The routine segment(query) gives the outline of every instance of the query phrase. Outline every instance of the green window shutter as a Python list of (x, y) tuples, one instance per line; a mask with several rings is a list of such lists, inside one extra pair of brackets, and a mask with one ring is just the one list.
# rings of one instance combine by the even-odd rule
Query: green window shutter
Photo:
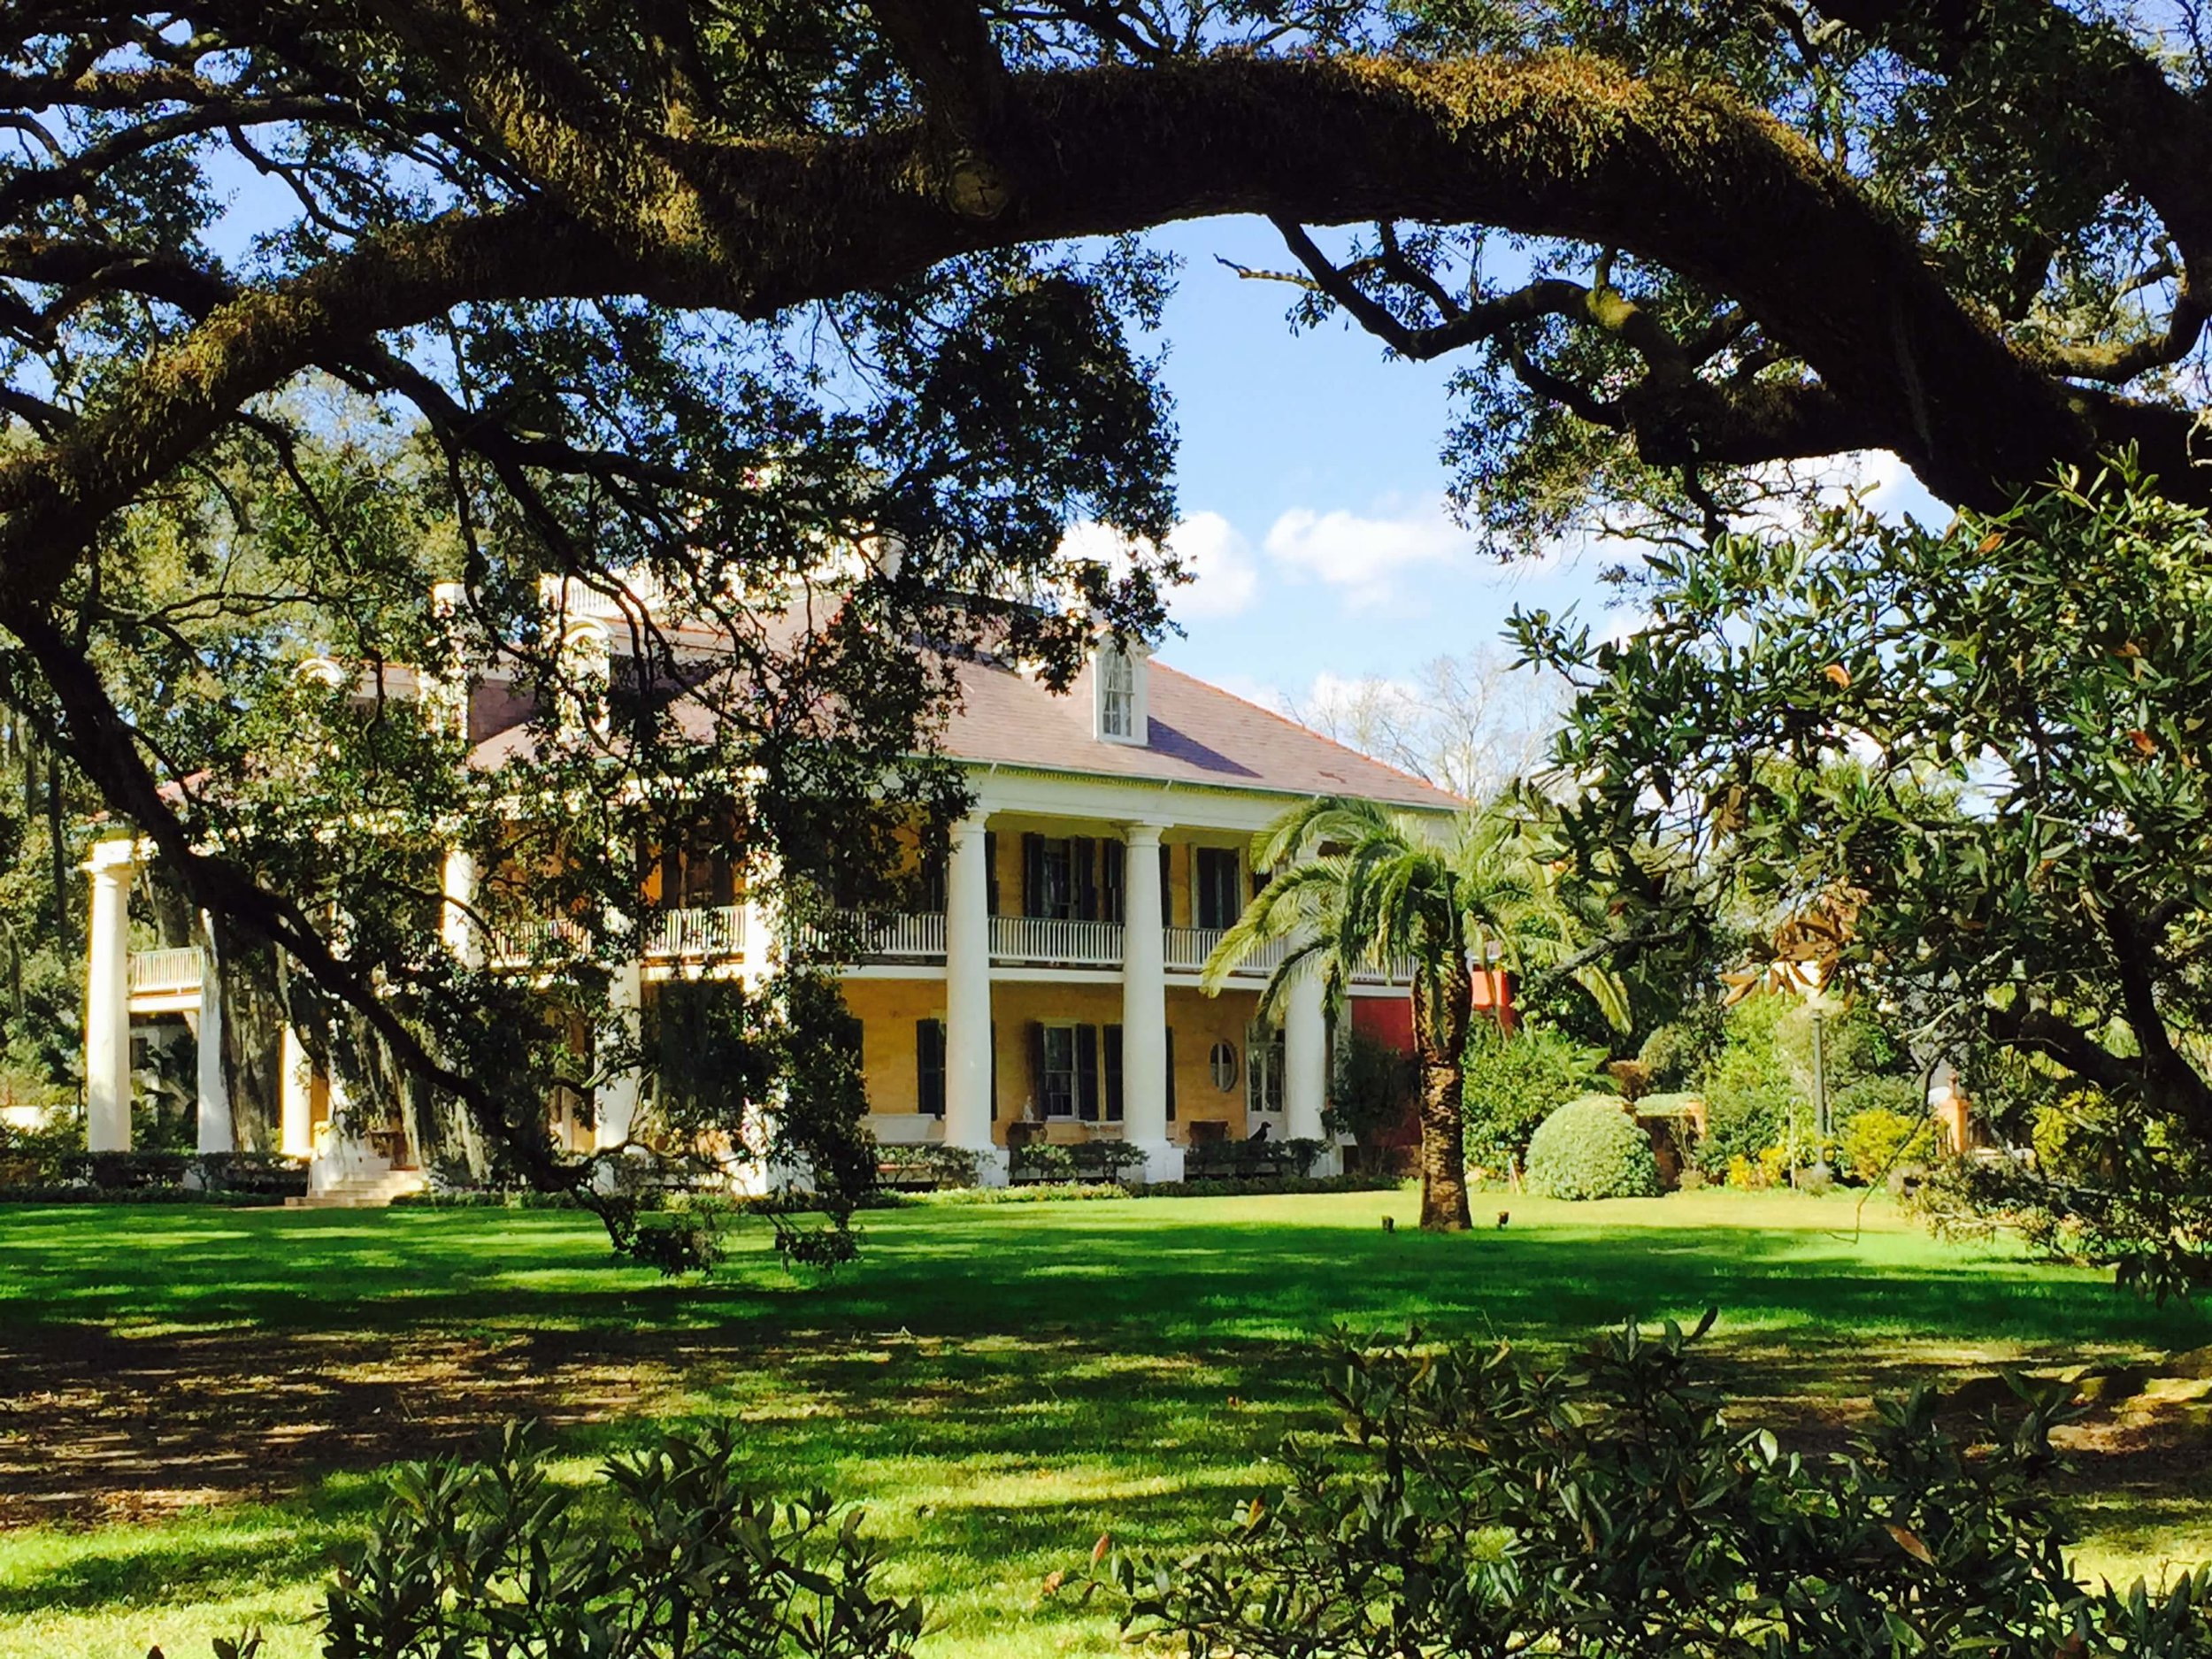
[(1102, 1040), (1105, 1121), (1120, 1123), (1124, 1118), (1123, 1030), (1119, 1025), (1107, 1025), (1102, 1028)]
[(1099, 842), (1101, 899), (1100, 910), (1102, 919), (1121, 926), (1125, 920), (1125, 846), (1122, 841), (1110, 839)]
[(1101, 1092), (1099, 1027), (1084, 1024), (1076, 1028), (1076, 1064), (1078, 1092), (1078, 1117), (1084, 1121), (1097, 1122), (1101, 1118)]
[(1163, 926), (1174, 925), (1175, 907), (1173, 902), (1172, 864), (1171, 848), (1164, 842), (1159, 848), (1160, 885), (1160, 899)]
[(985, 833), (985, 854), (987, 872), (987, 911), (995, 916), (1001, 913), (996, 832), (987, 830)]
[(1168, 1120), (1173, 1121), (1177, 1115), (1176, 1075), (1173, 1028), (1170, 1024), (1164, 1033), (1166, 1075), (1165, 1081), (1165, 1114)]
[(1071, 838), (1069, 846), (1074, 914), (1077, 918), (1087, 921), (1098, 919), (1099, 892), (1096, 879), (1097, 841), (1087, 837)]
[(1028, 1021), (1027, 1038), (1031, 1073), (1031, 1097), (1035, 1103), (1041, 1118), (1045, 1115), (1046, 1092), (1045, 1083), (1046, 1067), (1044, 1027), (1041, 1021)]
[(1045, 838), (1038, 833), (1025, 833), (1022, 837), (1023, 874), (1023, 901), (1022, 914), (1027, 917), (1041, 917), (1046, 913)]
[(923, 1114), (942, 1118), (946, 1108), (946, 1042), (944, 1024), (935, 1019), (925, 1019), (916, 1022), (917, 1062), (917, 1110)]

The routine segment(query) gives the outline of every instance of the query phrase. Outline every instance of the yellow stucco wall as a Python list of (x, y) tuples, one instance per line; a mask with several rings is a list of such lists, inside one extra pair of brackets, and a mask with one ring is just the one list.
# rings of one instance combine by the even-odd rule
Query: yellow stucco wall
[[(1192, 988), (1171, 987), (1167, 993), (1169, 1023), (1174, 1035), (1178, 1140), (1186, 1138), (1189, 1122), (1205, 1120), (1225, 1121), (1229, 1138), (1240, 1138), (1245, 1132), (1245, 1034), (1256, 1007), (1256, 993), (1225, 991), (1212, 999)], [(1226, 1041), (1237, 1054), (1236, 1075), (1228, 1091), (1217, 1088), (1211, 1076), (1210, 1054), (1215, 1041)]]
[[(1244, 1033), (1256, 1006), (1256, 994), (1234, 990), (1210, 999), (1194, 989), (1171, 987), (1167, 992), (1169, 1023), (1174, 1035), (1177, 1118), (1171, 1130), (1181, 1141), (1193, 1119), (1224, 1121), (1232, 1139), (1244, 1133)], [(843, 987), (847, 1005), (862, 1025), (864, 1075), (873, 1114), (911, 1115), (918, 1107), (915, 1022), (944, 1016), (944, 988), (941, 979), (849, 979)], [(1033, 1021), (1070, 1021), (1102, 1026), (1121, 1023), (1122, 994), (1118, 986), (999, 980), (992, 988), (998, 1084), (993, 1139), (1003, 1144), (1007, 1123), (1023, 1118), (1033, 1094), (1027, 1033)], [(1215, 1087), (1210, 1073), (1210, 1050), (1216, 1041), (1228, 1041), (1239, 1053), (1237, 1078), (1226, 1092)], [(1054, 1129), (1081, 1130), (1056, 1119)]]
[(918, 1110), (916, 1024), (922, 1019), (944, 1018), (945, 993), (942, 979), (917, 980), (870, 979), (848, 980), (843, 988), (848, 1007), (862, 1023), (864, 1077), (872, 1113), (910, 1114)]

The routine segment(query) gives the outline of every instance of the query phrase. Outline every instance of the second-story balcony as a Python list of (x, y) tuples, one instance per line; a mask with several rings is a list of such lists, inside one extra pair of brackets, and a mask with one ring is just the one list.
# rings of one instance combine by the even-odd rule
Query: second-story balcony
[[(1125, 930), (1121, 924), (1098, 920), (995, 915), (989, 918), (990, 956), (995, 968), (1119, 970), (1125, 962)], [(946, 919), (941, 912), (872, 912), (856, 918), (856, 936), (864, 941), (860, 957), (863, 965), (941, 965), (946, 956)], [(1163, 929), (1163, 963), (1169, 975), (1197, 977), (1227, 930), (1171, 926)], [(1283, 960), (1287, 946), (1278, 941), (1254, 951), (1232, 972), (1236, 981), (1248, 983), (1264, 979)], [(1406, 983), (1412, 978), (1410, 963), (1367, 969), (1354, 977), (1362, 983)]]
[(187, 993), (196, 994), (201, 989), (205, 961), (199, 947), (179, 947), (134, 951), (129, 956), (127, 969), (128, 989), (133, 996), (153, 996)]
[[(743, 956), (747, 941), (747, 912), (741, 905), (663, 910), (646, 918), (642, 929), (641, 956), (648, 963), (703, 963), (733, 959)], [(494, 965), (502, 969), (546, 968), (592, 954), (595, 941), (592, 933), (581, 923), (568, 918), (550, 918), (495, 932), (490, 937), (488, 956)]]
[[(990, 960), (995, 969), (1120, 971), (1125, 959), (1125, 928), (1118, 923), (1091, 919), (995, 915), (989, 918)], [(641, 931), (641, 959), (649, 964), (733, 962), (748, 955), (748, 910), (733, 906), (662, 910), (646, 919)], [(947, 955), (947, 919), (941, 911), (898, 912), (875, 911), (848, 915), (849, 927), (838, 930), (856, 966), (941, 968)], [(591, 953), (592, 939), (578, 922), (550, 918), (495, 935), (490, 959), (502, 969), (546, 968)], [(1162, 929), (1162, 962), (1170, 977), (1196, 979), (1227, 930), (1171, 926)], [(1279, 941), (1252, 952), (1231, 973), (1236, 983), (1256, 985), (1280, 964), (1287, 948)], [(1402, 984), (1411, 980), (1410, 963), (1365, 969), (1354, 978), (1364, 984)], [(809, 929), (799, 939), (803, 950), (827, 954), (833, 947), (826, 932)]]

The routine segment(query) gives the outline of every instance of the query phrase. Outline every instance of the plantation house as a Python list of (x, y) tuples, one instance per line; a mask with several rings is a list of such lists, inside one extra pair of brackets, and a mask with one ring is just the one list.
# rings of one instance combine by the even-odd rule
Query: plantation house
[[(1176, 1179), (1190, 1145), (1253, 1136), (1322, 1139), (1332, 1043), (1318, 982), (1294, 984), (1279, 1025), (1260, 1024), (1257, 1002), (1271, 959), (1252, 962), (1217, 995), (1200, 990), (1201, 968), (1262, 877), (1248, 863), (1250, 838), (1294, 802), (1323, 794), (1366, 797), (1418, 813), (1451, 814), (1455, 798), (1133, 649), (1102, 642), (1066, 695), (1005, 663), (965, 661), (945, 746), (962, 765), (974, 802), (911, 912), (867, 917), (864, 955), (841, 970), (879, 1142), (941, 1144), (976, 1153), (986, 1179), (1004, 1179), (1009, 1141), (1120, 1140), (1141, 1150), (1148, 1179)], [(86, 1067), (89, 1144), (96, 1150), (129, 1146), (134, 1020), (140, 1043), (206, 1019), (220, 993), (204, 948), (132, 951), (127, 899), (142, 848), (114, 838), (92, 852)], [(664, 860), (635, 960), (616, 977), (617, 999), (643, 1010), (672, 979), (773, 972), (779, 946), (761, 895), (711, 851)], [(315, 1191), (389, 1192), (420, 1183), (401, 1125), (365, 1125), (288, 1030), (281, 1068), (281, 1149), (308, 1158)], [(467, 711), (475, 764), (495, 767), (528, 741), (527, 708), (498, 682), (476, 685)], [(1379, 964), (1349, 987), (1350, 1022), (1400, 1041), (1409, 1030), (1405, 971)], [(616, 1085), (556, 1127), (577, 1150), (628, 1141), (639, 1097), (635, 1079)], [(477, 936), (465, 920), (476, 872), (458, 856), (447, 861), (448, 943), (522, 970), (526, 951)], [(233, 1127), (218, 1043), (200, 1044), (198, 1142), (203, 1152), (229, 1150)], [(629, 632), (603, 599), (574, 598), (571, 625), (597, 630), (596, 646), (618, 659)]]

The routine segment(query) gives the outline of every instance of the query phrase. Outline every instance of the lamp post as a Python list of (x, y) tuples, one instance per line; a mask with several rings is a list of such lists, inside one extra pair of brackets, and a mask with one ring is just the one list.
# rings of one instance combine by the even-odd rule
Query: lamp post
[(1833, 1175), (1826, 1156), (1832, 1135), (1824, 1071), (1824, 1010), (1822, 1000), (1828, 964), (1818, 961), (1793, 961), (1784, 964), (1788, 979), (1805, 995), (1811, 1019), (1815, 1155), (1811, 1173), (1819, 1179), (1827, 1180)]
[(1832, 1137), (1828, 1101), (1824, 1076), (1824, 1013), (1816, 998), (1811, 1008), (1812, 1048), (1816, 1147), (1814, 1174), (1822, 1180), (1831, 1179), (1832, 1174), (1826, 1156)]

